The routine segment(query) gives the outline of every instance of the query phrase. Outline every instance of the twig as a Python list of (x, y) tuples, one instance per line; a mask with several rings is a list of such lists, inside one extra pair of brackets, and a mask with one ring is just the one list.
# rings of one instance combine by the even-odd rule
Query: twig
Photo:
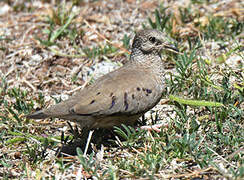
[(231, 166), (235, 168), (237, 168), (237, 167), (233, 165), (228, 161), (221, 156), (216, 152), (210, 148), (208, 146), (207, 148), (221, 159), (227, 163)]
[(94, 131), (95, 130), (91, 130), (90, 132), (89, 130), (89, 133), (86, 145), (84, 153), (84, 156), (86, 156), (86, 152), (87, 153), (90, 142), (92, 135)]

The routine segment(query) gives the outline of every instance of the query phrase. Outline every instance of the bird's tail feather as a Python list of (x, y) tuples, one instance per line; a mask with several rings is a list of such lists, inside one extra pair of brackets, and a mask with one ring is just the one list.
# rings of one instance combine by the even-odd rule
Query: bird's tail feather
[(32, 114), (27, 115), (26, 118), (31, 119), (42, 119), (47, 118), (50, 116), (44, 113), (42, 112), (44, 111), (38, 111), (36, 112), (35, 112)]

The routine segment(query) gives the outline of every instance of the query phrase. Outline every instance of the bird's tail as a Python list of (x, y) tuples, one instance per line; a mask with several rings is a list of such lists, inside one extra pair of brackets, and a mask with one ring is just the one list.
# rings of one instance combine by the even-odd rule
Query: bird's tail
[(32, 114), (27, 115), (26, 118), (31, 119), (42, 119), (47, 118), (50, 116), (44, 113), (42, 112), (44, 111), (38, 111), (36, 112), (35, 112)]

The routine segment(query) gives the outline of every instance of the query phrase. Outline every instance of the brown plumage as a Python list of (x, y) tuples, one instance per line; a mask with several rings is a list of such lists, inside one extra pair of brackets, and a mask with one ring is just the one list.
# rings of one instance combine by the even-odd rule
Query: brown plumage
[(109, 128), (123, 124), (132, 125), (139, 117), (152, 108), (159, 102), (162, 96), (163, 89), (165, 88), (164, 79), (164, 69), (160, 54), (161, 49), (168, 49), (172, 48), (168, 43), (165, 36), (162, 32), (155, 30), (141, 30), (136, 35), (133, 42), (130, 60), (122, 67), (97, 79), (94, 83), (77, 92), (67, 100), (43, 110), (41, 110), (27, 116), (27, 118), (40, 119), (50, 117), (55, 117), (73, 121), (79, 123), (81, 127), (94, 128)]

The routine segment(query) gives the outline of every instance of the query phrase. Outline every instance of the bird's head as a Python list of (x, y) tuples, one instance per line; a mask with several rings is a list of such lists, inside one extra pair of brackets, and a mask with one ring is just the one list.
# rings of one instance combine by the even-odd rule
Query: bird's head
[(137, 32), (133, 41), (132, 48), (132, 49), (136, 49), (142, 51), (142, 53), (147, 54), (158, 54), (161, 50), (166, 49), (164, 50), (178, 51), (172, 44), (169, 39), (163, 32), (153, 29), (149, 29), (147, 30), (142, 30)]

